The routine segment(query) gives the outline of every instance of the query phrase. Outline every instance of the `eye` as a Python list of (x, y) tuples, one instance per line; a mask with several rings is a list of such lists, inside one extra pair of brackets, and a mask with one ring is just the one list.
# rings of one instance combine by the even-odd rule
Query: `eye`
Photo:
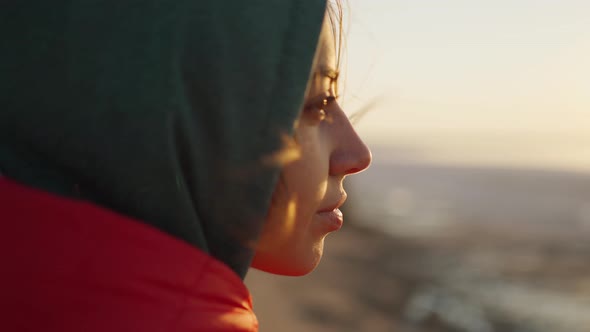
[(327, 113), (327, 109), (335, 100), (336, 102), (336, 97), (332, 95), (325, 94), (312, 99), (313, 100), (307, 103), (304, 109), (305, 114), (314, 120), (319, 122), (325, 120), (328, 115)]

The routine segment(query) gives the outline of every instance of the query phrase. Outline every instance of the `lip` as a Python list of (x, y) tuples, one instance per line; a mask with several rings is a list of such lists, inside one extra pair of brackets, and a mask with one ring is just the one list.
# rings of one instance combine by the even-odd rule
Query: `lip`
[(321, 209), (316, 213), (320, 218), (320, 219), (325, 225), (328, 231), (335, 231), (339, 229), (343, 226), (343, 215), (339, 208), (345, 201), (348, 196), (344, 192), (340, 199), (335, 203), (330, 205), (325, 208)]
[(320, 218), (326, 227), (328, 231), (335, 231), (340, 229), (343, 225), (343, 215), (340, 210), (336, 208), (336, 209), (330, 211), (318, 212), (317, 214)]

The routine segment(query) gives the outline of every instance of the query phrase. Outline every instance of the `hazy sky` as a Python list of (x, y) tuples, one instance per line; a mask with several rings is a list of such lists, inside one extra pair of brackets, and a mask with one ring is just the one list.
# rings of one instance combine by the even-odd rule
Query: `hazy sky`
[(366, 104), (374, 103), (372, 110), (358, 124), (357, 129), (370, 143), (397, 146), (424, 158), (448, 162), (496, 164), (590, 170), (590, 0), (349, 0), (350, 15), (345, 18), (349, 32), (347, 38), (346, 89), (344, 93), (344, 105), (350, 112)]

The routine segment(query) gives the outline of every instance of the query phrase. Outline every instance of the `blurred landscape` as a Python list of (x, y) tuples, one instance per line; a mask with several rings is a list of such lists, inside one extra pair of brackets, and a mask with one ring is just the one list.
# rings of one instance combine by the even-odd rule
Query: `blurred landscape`
[(378, 159), (369, 170), (346, 181), (349, 199), (345, 205), (345, 228), (326, 239), (325, 255), (319, 267), (308, 276), (296, 278), (275, 276), (255, 271), (249, 273), (246, 282), (252, 293), (261, 331), (297, 331), (506, 332), (590, 332), (590, 172), (449, 165)]
[(345, 35), (343, 109), (356, 118), (357, 111), (365, 115), (354, 126), (373, 149), (374, 161), (370, 169), (346, 180), (345, 228), (326, 238), (325, 255), (317, 270), (305, 277), (289, 278), (252, 271), (247, 278), (262, 331), (523, 332), (590, 332), (590, 113), (590, 2), (578, 0), (548, 1), (527, 0), (513, 1), (482, 0), (474, 1), (349, 0), (345, 8)]

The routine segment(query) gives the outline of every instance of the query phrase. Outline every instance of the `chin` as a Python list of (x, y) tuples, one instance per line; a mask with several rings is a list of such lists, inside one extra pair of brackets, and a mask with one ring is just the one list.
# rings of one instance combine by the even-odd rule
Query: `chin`
[(323, 252), (323, 240), (322, 243), (315, 246), (303, 257), (301, 255), (285, 256), (273, 254), (274, 255), (266, 255), (261, 253), (257, 253), (252, 263), (251, 267), (268, 273), (286, 276), (303, 276), (313, 271), (319, 265)]

